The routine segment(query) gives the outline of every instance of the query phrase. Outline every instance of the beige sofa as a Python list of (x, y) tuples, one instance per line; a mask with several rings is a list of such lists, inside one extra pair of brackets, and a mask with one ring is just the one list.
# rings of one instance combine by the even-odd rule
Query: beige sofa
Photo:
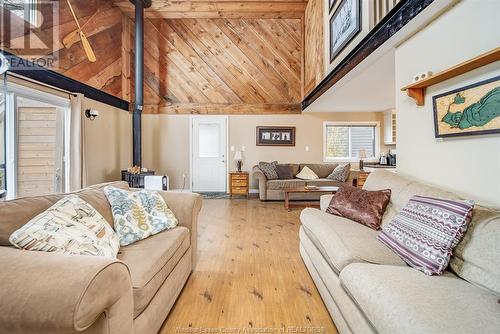
[[(288, 164), (291, 168), (294, 179), (282, 180), (268, 180), (258, 166), (254, 166), (252, 172), (254, 179), (258, 180), (259, 194), (260, 201), (275, 200), (284, 200), (284, 189), (288, 188), (303, 187), (307, 185), (324, 186), (338, 186), (347, 184), (352, 185), (354, 180), (357, 176), (357, 172), (351, 170), (348, 180), (345, 182), (338, 182), (327, 178), (339, 164), (319, 164), (301, 163), (299, 164)], [(295, 178), (295, 177), (305, 165), (307, 166), (316, 173), (319, 179), (308, 181)], [(318, 200), (321, 194), (315, 193), (293, 193), (289, 195), (291, 200)]]
[[(179, 220), (179, 226), (120, 249), (117, 259), (88, 256), (80, 256), (19, 250), (10, 246), (8, 239), (11, 233), (64, 196), (56, 195), (21, 199), (0, 203), (0, 333), (146, 333), (157, 333), (168, 314), (192, 270), (196, 261), (197, 219), (201, 206), (201, 199), (199, 195), (188, 193), (160, 192)], [(98, 185), (76, 193), (98, 210), (109, 223), (113, 222), (110, 206), (102, 190), (104, 185)], [(121, 188), (129, 188), (125, 182), (112, 183)]]
[[(463, 240), (455, 249), (450, 268), (441, 276), (428, 276), (408, 266), (393, 252), (376, 240), (377, 232), (357, 223), (324, 212), (332, 196), (322, 196), (320, 210), (308, 208), (301, 213), (300, 244), (300, 253), (340, 333), (431, 334), (436, 333), (500, 333), (500, 212), (476, 206), (470, 227)], [(383, 225), (388, 224), (414, 194), (418, 194), (443, 198), (458, 199), (454, 194), (407, 179), (390, 172), (379, 170), (370, 175), (364, 187), (369, 190), (392, 189), (391, 201), (383, 218)]]

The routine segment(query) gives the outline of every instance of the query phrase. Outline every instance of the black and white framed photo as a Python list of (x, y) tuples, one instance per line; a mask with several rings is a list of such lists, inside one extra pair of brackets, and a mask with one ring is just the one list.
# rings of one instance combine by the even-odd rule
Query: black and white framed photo
[(335, 58), (349, 43), (361, 30), (361, 0), (342, 0), (330, 20), (330, 62), (332, 62)]
[(261, 126), (256, 127), (256, 146), (295, 146), (295, 137), (296, 127), (283, 127)]
[(329, 13), (331, 13), (335, 4), (337, 1), (338, 0), (329, 0)]

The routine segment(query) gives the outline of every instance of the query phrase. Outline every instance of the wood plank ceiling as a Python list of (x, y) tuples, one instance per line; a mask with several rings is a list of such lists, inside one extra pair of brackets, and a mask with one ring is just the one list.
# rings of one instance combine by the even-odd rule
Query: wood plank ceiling
[[(145, 113), (198, 113), (203, 114), (254, 113), (281, 113), (300, 112), (301, 88), (301, 67), (302, 51), (301, 20), (295, 19), (147, 19), (145, 26)], [(124, 92), (128, 97), (132, 91), (132, 81), (128, 77), (128, 87), (124, 83)], [(123, 58), (132, 57), (133, 49), (127, 53), (125, 49)], [(123, 45), (132, 45), (132, 35), (129, 41)], [(133, 26), (130, 21), (124, 26)], [(131, 30), (125, 27), (124, 32)]]

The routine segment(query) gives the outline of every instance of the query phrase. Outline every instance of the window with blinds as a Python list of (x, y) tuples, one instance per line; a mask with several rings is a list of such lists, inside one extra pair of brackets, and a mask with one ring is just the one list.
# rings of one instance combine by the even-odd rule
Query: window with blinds
[(376, 155), (376, 125), (344, 125), (330, 124), (326, 123), (324, 131), (325, 144), (325, 160), (346, 159), (357, 159), (363, 149), (367, 158), (374, 158)]

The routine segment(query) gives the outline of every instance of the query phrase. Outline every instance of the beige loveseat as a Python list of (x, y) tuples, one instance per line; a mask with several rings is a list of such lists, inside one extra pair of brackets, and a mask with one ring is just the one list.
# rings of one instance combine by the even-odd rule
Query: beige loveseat
[[(324, 212), (332, 196), (322, 196), (320, 210), (308, 208), (301, 213), (300, 250), (303, 259), (340, 333), (429, 334), (446, 333), (483, 334), (500, 332), (500, 212), (491, 210), (476, 205), (472, 222), (462, 242), (455, 248), (450, 267), (442, 276), (428, 276), (408, 266), (394, 253), (376, 239), (378, 232), (344, 218), (331, 215)], [(391, 189), (392, 194), (390, 203), (383, 218), (383, 225), (388, 224), (414, 194), (453, 199), (459, 199), (454, 194), (407, 179), (390, 172), (379, 170), (369, 176), (364, 188), (368, 190)]]
[[(115, 333), (120, 334), (135, 333), (139, 334), (157, 333), (168, 314), (192, 270), (196, 261), (197, 219), (201, 206), (201, 199), (199, 195), (188, 193), (160, 192), (178, 219), (179, 226), (120, 249), (117, 259), (19, 250), (10, 246), (8, 239), (12, 232), (49, 207), (65, 195), (54, 195), (21, 199), (0, 203), (0, 333)], [(104, 185), (98, 185), (76, 193), (99, 211), (109, 223), (113, 223), (111, 209), (102, 189)], [(122, 188), (129, 188), (125, 182), (117, 182), (112, 185)]]
[[(318, 164), (303, 163), (299, 164), (288, 164), (291, 168), (292, 174), (294, 178), (285, 180), (280, 179), (276, 180), (268, 180), (258, 166), (254, 166), (252, 171), (254, 179), (258, 180), (259, 194), (260, 201), (275, 200), (284, 200), (284, 189), (289, 188), (305, 187), (306, 185), (325, 186), (338, 186), (347, 184), (352, 185), (354, 180), (357, 176), (357, 172), (351, 170), (348, 180), (345, 182), (339, 182), (327, 178), (339, 164)], [(319, 177), (319, 179), (308, 181), (302, 180), (295, 177), (306, 165)], [(320, 193), (293, 193), (289, 195), (291, 200), (318, 200), (321, 195)]]

